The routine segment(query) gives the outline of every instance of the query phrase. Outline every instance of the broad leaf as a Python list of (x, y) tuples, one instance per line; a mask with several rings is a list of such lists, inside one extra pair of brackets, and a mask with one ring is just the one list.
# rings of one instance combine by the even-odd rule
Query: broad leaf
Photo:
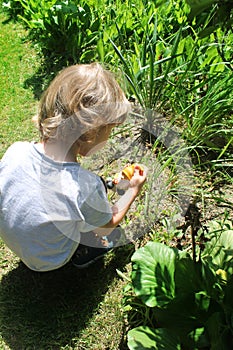
[(192, 293), (186, 294), (176, 296), (169, 304), (168, 304), (162, 308), (156, 308), (154, 311), (155, 316), (158, 323), (162, 328), (165, 328), (175, 332), (181, 336), (184, 336), (195, 328), (200, 327), (199, 311), (197, 306), (195, 303), (195, 295)]
[[(227, 225), (222, 226), (217, 222), (213, 221), (210, 228), (212, 231), (212, 237), (210, 241), (206, 243), (206, 247), (204, 253), (207, 253), (211, 258), (213, 263), (219, 268), (231, 274), (233, 273), (233, 230)], [(207, 258), (208, 260), (208, 255)]]
[(160, 243), (150, 242), (145, 246), (136, 251), (132, 257), (133, 266), (132, 279), (134, 290), (137, 296), (141, 298), (146, 305), (151, 307), (158, 306), (160, 307), (165, 305), (174, 298), (175, 294), (174, 274), (175, 270), (175, 264), (177, 257), (177, 251)]
[(226, 284), (224, 289), (225, 293), (224, 298), (224, 305), (226, 312), (227, 312), (231, 313), (232, 321), (231, 326), (233, 330), (233, 327), (233, 292), (233, 275), (231, 275)]
[(232, 336), (230, 332), (227, 328), (225, 322), (225, 315), (221, 312), (217, 312), (212, 314), (212, 315), (209, 319), (206, 325), (207, 330), (209, 334), (211, 345), (211, 350), (227, 350), (232, 349), (233, 344), (232, 343)]
[(195, 263), (193, 261), (190, 257), (186, 257), (181, 259), (177, 261), (175, 273), (176, 292), (177, 294), (184, 293), (191, 293), (189, 292), (197, 293), (205, 290), (205, 294), (216, 297), (218, 296), (218, 292), (214, 288), (215, 284), (219, 281), (214, 272), (207, 263), (201, 260)]
[(128, 346), (130, 350), (165, 350), (163, 349), (170, 350), (180, 350), (181, 347), (179, 343), (179, 339), (169, 331), (165, 329), (160, 328), (156, 329), (149, 328), (149, 327), (142, 326), (134, 329), (128, 332)]

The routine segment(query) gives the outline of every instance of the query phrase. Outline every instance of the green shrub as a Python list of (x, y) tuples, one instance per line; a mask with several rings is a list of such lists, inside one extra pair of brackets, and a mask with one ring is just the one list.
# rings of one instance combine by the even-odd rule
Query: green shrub
[(48, 1), (33, 1), (19, 0), (24, 10), (23, 14), (18, 15), (19, 18), (25, 22), (30, 31), (32, 38), (38, 42), (44, 54), (57, 58), (62, 58), (68, 62), (72, 63), (76, 62), (93, 60), (96, 56), (95, 48), (99, 37), (100, 19), (98, 13), (91, 8), (86, 2), (80, 2), (79, 5), (74, 1), (61, 0), (61, 1), (54, 0)]

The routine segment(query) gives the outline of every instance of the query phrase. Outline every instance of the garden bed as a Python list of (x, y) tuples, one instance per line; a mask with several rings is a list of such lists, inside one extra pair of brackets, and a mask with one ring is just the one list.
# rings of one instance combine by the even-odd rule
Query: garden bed
[[(155, 143), (155, 136), (148, 133), (144, 119), (138, 114), (132, 114), (123, 126), (114, 129), (113, 136), (103, 150), (90, 158), (80, 160), (83, 166), (106, 178), (116, 176), (127, 164), (136, 163), (144, 164), (148, 169), (148, 176), (147, 183), (142, 193), (130, 209), (124, 223), (122, 225), (125, 229), (127, 236), (131, 237), (133, 241), (150, 233), (160, 240), (168, 244), (186, 246), (192, 242), (189, 233), (193, 220), (190, 216), (190, 207), (194, 209), (198, 218), (199, 228), (207, 227), (209, 222), (216, 220), (233, 219), (231, 199), (233, 184), (223, 181), (222, 177), (212, 176), (207, 168), (202, 170), (194, 165), (188, 155), (185, 153), (189, 167), (183, 171), (176, 171), (175, 167), (180, 167), (180, 159), (174, 159), (170, 153), (170, 166), (164, 166), (168, 158), (158, 158), (157, 154), (165, 145), (158, 144), (159, 151), (148, 142), (151, 137)], [(116, 192), (109, 190), (109, 198), (113, 203), (120, 197)], [(183, 230), (183, 236), (177, 240), (176, 235), (182, 236), (180, 230)], [(179, 135), (176, 127), (176, 135)], [(145, 138), (145, 131), (148, 136)], [(159, 119), (161, 124), (161, 116)]]

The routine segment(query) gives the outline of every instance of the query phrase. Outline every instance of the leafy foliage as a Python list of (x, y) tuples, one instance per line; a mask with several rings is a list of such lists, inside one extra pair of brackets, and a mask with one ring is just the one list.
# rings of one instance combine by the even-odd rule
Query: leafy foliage
[(225, 1), (219, 0), (185, 0), (190, 5), (191, 9), (189, 19), (193, 19), (199, 16), (198, 24), (200, 25), (202, 24), (202, 20), (206, 15), (211, 13), (209, 24), (201, 31), (200, 36), (207, 36), (215, 30), (220, 27), (224, 30), (231, 28), (233, 21), (233, 5), (231, 0), (223, 0)]
[(136, 311), (133, 317), (137, 322), (137, 326), (128, 332), (128, 345), (131, 350), (150, 348), (153, 339), (155, 349), (163, 349), (166, 343), (166, 349), (200, 349), (204, 348), (219, 349), (229, 349), (233, 344), (233, 328), (231, 317), (233, 309), (232, 292), (233, 284), (232, 269), (233, 247), (233, 231), (230, 225), (222, 227), (217, 223), (213, 223), (216, 229), (211, 232), (207, 246), (199, 260), (195, 263), (188, 254), (169, 247), (161, 243), (151, 242), (136, 251), (132, 257), (132, 284), (128, 285), (125, 294), (125, 306), (127, 310)]
[(67, 62), (75, 62), (92, 60), (95, 55), (95, 50), (93, 50), (93, 45), (96, 45), (99, 36), (98, 32), (100, 27), (100, 19), (98, 13), (90, 8), (86, 2), (81, 2), (79, 6), (75, 1), (59, 1), (54, 0), (48, 1), (32, 1), (20, 0), (20, 3), (24, 10), (23, 15), (19, 14), (19, 18), (25, 22), (28, 28), (30, 28), (32, 37), (39, 42), (41, 47), (45, 54), (55, 57), (64, 57)]
[(164, 349), (169, 350), (182, 350), (178, 343), (178, 339), (175, 334), (173, 335), (167, 330), (162, 328), (158, 329), (152, 329), (145, 326), (141, 326), (136, 328), (129, 332), (128, 339), (128, 345), (130, 349), (145, 350), (157, 349), (160, 350)]

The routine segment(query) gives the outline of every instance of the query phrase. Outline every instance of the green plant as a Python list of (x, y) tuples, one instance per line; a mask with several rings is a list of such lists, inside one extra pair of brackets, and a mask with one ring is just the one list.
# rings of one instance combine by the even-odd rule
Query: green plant
[[(220, 164), (220, 159), (224, 162), (227, 158), (231, 158), (233, 148), (232, 129), (233, 123), (231, 107), (232, 93), (231, 85), (233, 81), (230, 71), (210, 76), (198, 83), (198, 79), (195, 87), (188, 90), (186, 94), (182, 94), (185, 91), (179, 90), (176, 93), (178, 102), (174, 107), (178, 115), (183, 117), (186, 122), (186, 127), (183, 131), (183, 138), (191, 145), (205, 153), (214, 152), (216, 156), (216, 163)], [(210, 158), (205, 160), (209, 162)], [(215, 165), (213, 161), (211, 165)]]
[[(226, 162), (232, 152), (232, 109), (231, 105), (232, 95), (231, 87), (232, 83), (231, 45), (233, 38), (231, 30), (226, 33), (219, 28), (207, 37), (200, 37), (200, 29), (195, 23), (191, 26), (188, 19), (189, 11), (187, 6), (181, 10), (171, 1), (167, 7), (161, 5), (158, 12), (155, 7), (152, 14), (149, 5), (145, 10), (147, 23), (141, 23), (141, 27), (137, 27), (133, 35), (134, 41), (134, 47), (124, 45), (124, 36), (120, 30), (118, 44), (109, 38), (118, 57), (119, 62), (116, 66), (121, 66), (127, 84), (129, 96), (135, 98), (142, 108), (146, 123), (152, 125), (154, 121), (154, 111), (162, 112), (169, 116), (175, 125), (181, 126), (183, 130), (183, 136), (187, 145), (193, 152), (205, 154), (210, 153), (212, 158), (207, 159), (207, 162), (217, 158), (216, 165)], [(203, 20), (203, 27), (208, 26), (210, 19), (206, 14)], [(170, 34), (167, 28), (172, 29)], [(212, 161), (211, 166), (216, 164)]]
[(78, 4), (74, 1), (61, 0), (56, 1), (52, 0), (43, 4), (39, 1), (31, 1), (19, 0), (24, 9), (24, 14), (17, 17), (21, 18), (31, 30), (31, 35), (39, 44), (46, 55), (51, 55), (56, 58), (62, 57), (69, 62), (85, 62), (95, 59), (96, 55), (95, 47), (99, 37), (100, 19), (98, 13), (95, 11), (84, 1)]
[(220, 27), (224, 30), (228, 30), (232, 26), (233, 18), (233, 6), (231, 0), (223, 0), (225, 1), (217, 0), (185, 0), (190, 5), (191, 9), (190, 16), (189, 15), (190, 20), (196, 19), (198, 25), (203, 25), (203, 20), (205, 21), (206, 17), (210, 18), (208, 25), (204, 26), (200, 33), (201, 36), (207, 36), (215, 30)]
[(175, 11), (172, 7), (173, 3), (172, 0), (166, 10), (164, 6), (160, 6), (159, 9), (149, 4), (143, 11), (144, 18), (136, 29), (133, 34), (133, 45), (127, 46), (124, 43), (124, 38), (123, 34), (120, 30), (118, 43), (110, 38), (112, 44), (122, 66), (123, 73), (128, 83), (128, 91), (131, 97), (134, 97), (145, 110), (152, 109), (161, 109), (167, 103), (169, 96), (170, 76), (175, 76), (177, 70), (180, 65), (176, 60), (179, 43), (185, 30), (185, 26), (181, 23), (182, 17), (187, 10), (187, 6), (178, 12), (177, 7), (181, 2), (175, 6)]
[(18, 15), (23, 14), (23, 8), (20, 2), (20, 0), (16, 0), (12, 1), (13, 0), (5, 1), (1, 0), (0, 2), (0, 6), (2, 6), (3, 10), (9, 15), (10, 19), (12, 19), (17, 20), (18, 16)]
[(233, 303), (232, 299), (233, 283), (232, 271), (233, 263), (233, 228), (228, 222), (223, 225), (213, 223), (207, 244), (196, 263), (188, 254), (160, 243), (151, 242), (136, 251), (132, 257), (132, 282), (127, 287), (125, 294), (125, 307), (129, 314), (129, 319), (136, 327), (128, 332), (128, 345), (131, 350), (153, 348), (170, 350), (179, 349), (185, 350), (202, 349), (228, 350), (233, 344), (233, 326), (232, 321)]

